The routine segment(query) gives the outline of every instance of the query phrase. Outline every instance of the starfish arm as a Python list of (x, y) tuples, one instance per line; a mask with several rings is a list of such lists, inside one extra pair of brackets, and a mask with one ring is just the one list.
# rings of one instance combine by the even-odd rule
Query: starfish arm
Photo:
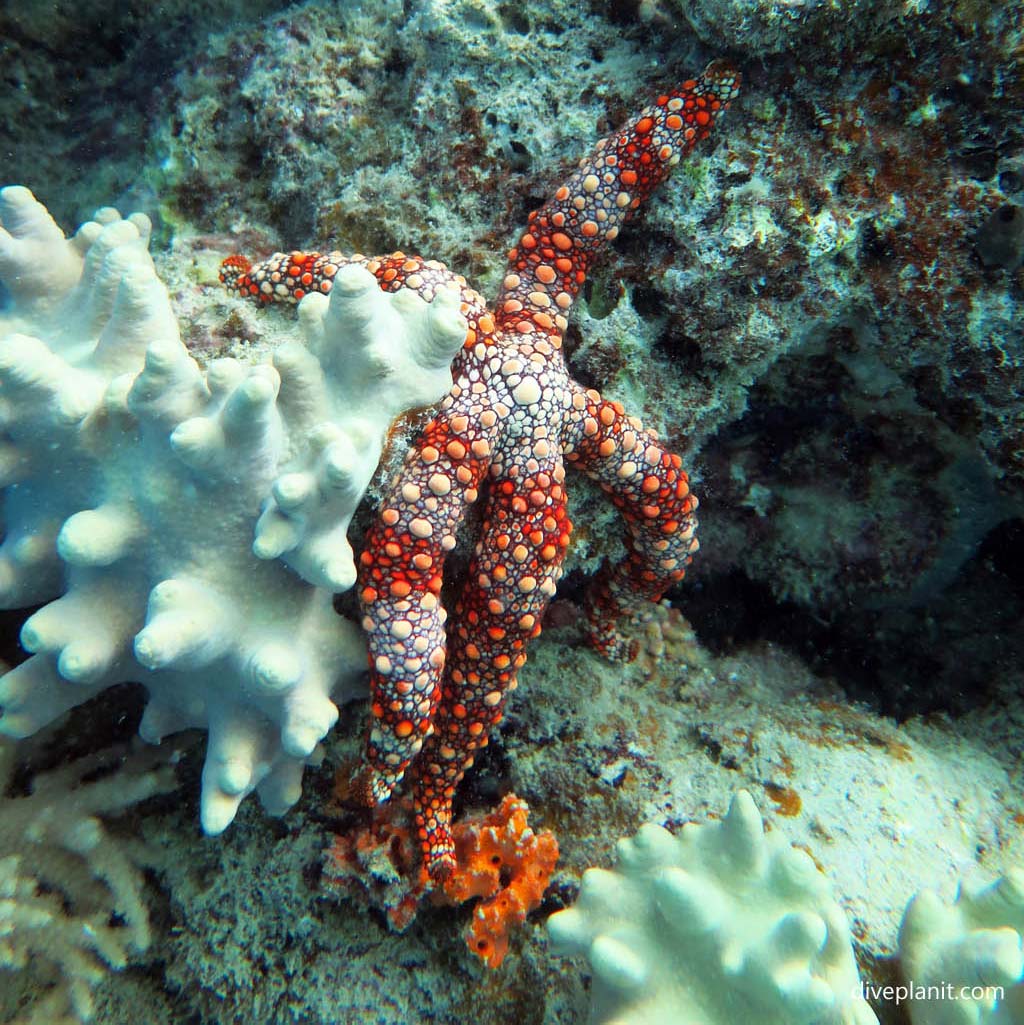
[(541, 459), (524, 455), (507, 463), (509, 474), (490, 481), (484, 527), (449, 631), (447, 669), (433, 730), (413, 770), (413, 791), (420, 839), (429, 873), (436, 879), (444, 878), (454, 865), (450, 828), (453, 794), (478, 749), (486, 745), (491, 729), (500, 721), (508, 693), (516, 687), (516, 674), (526, 660), (526, 643), (541, 632), (541, 618), (556, 589), (572, 527), (567, 515), (562, 458), (553, 451)]
[(373, 718), (361, 769), (353, 784), (354, 796), (367, 805), (386, 801), (432, 728), (432, 718), (441, 694), (440, 683), (445, 663), (445, 611), (440, 598), (445, 557), (456, 545), (456, 531), (488, 468), (493, 433), (465, 413), (472, 398), (456, 384), (442, 412), (426, 428), (410, 451), (392, 493), (384, 500), (377, 521), (367, 534), (359, 570), (359, 595), (368, 639)]
[(628, 657), (631, 652), (622, 627), (636, 617), (646, 603), (659, 600), (668, 587), (682, 579), (698, 545), (695, 535), (697, 499), (692, 493), (679, 456), (667, 451), (636, 418), (628, 417), (619, 403), (603, 399), (596, 391), (578, 388), (573, 395), (574, 417), (567, 441), (566, 459), (596, 480), (621, 512), (628, 528), (626, 559), (617, 566), (604, 565), (592, 585), (585, 605), (593, 645), (608, 658)]
[(354, 263), (366, 263), (365, 257), (349, 257), (337, 252), (322, 253), (294, 250), (288, 253), (275, 253), (264, 260), (254, 263), (241, 254), (230, 254), (221, 264), (219, 278), (228, 292), (241, 298), (249, 298), (264, 304), (275, 302), (295, 304), (310, 292), (330, 293), (334, 277), (339, 267)]
[(336, 251), (326, 252), (292, 250), (288, 253), (275, 253), (255, 264), (242, 254), (231, 254), (220, 263), (219, 279), (229, 294), (245, 299), (252, 299), (262, 304), (276, 303), (295, 304), (313, 291), (329, 296), (339, 269), (354, 264), (365, 266), (376, 278), (381, 289), (386, 292), (396, 292), (403, 288), (411, 289), (427, 302), (432, 301), (438, 289), (458, 286), (466, 307), (463, 312), (471, 323), (486, 312), (483, 302), (477, 293), (468, 287), (464, 278), (449, 271), (443, 263), (397, 252), (386, 256), (368, 257), (358, 254), (349, 256)]
[(523, 331), (541, 329), (565, 334), (568, 312), (594, 260), (604, 246), (616, 238), (623, 223), (638, 209), (685, 155), (710, 134), (715, 123), (739, 91), (740, 75), (725, 62), (715, 61), (699, 76), (662, 95), (614, 134), (603, 140), (544, 206), (530, 214), (527, 228), (510, 252), (508, 268), (495, 309), (498, 326)]

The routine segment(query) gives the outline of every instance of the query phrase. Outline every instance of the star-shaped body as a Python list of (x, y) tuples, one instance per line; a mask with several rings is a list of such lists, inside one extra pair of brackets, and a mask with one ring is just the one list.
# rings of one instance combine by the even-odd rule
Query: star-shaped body
[[(363, 545), (358, 586), (370, 651), (373, 720), (354, 791), (366, 804), (385, 802), (411, 765), (413, 798), (427, 867), (435, 879), (445, 878), (454, 865), (450, 827), (454, 790), (496, 724), (557, 585), (572, 529), (566, 510), (565, 466), (577, 467), (597, 481), (620, 511), (628, 528), (628, 556), (619, 566), (603, 568), (588, 595), (587, 613), (592, 642), (608, 658), (625, 654), (621, 626), (681, 578), (696, 549), (696, 507), (681, 461), (618, 405), (570, 379), (561, 350), (568, 313), (597, 254), (686, 153), (705, 137), (738, 90), (739, 76), (731, 67), (715, 62), (701, 76), (660, 97), (613, 136), (603, 140), (547, 204), (530, 216), (528, 226), (511, 251), (501, 292), (491, 308), (459, 278), (437, 263), (399, 254), (373, 259), (304, 253), (280, 254), (254, 267), (236, 257), (225, 261), (222, 278), (232, 290), (264, 300), (296, 300), (309, 290), (328, 291), (338, 265), (362, 261), (387, 291), (410, 287), (429, 300), (439, 288), (458, 290), (469, 332), (452, 368), (454, 382), (438, 413), (416, 440)], [(478, 501), (483, 505), (481, 531), (465, 582), (449, 617), (441, 601), (444, 564), (468, 507)]]

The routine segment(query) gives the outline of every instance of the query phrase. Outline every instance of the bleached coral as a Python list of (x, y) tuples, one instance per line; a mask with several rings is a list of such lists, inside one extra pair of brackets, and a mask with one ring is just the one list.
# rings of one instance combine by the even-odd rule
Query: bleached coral
[(586, 955), (594, 973), (591, 1022), (624, 1025), (726, 1025), (748, 1020), (768, 1025), (876, 1025), (876, 1018), (859, 993), (859, 979), (846, 918), (810, 857), (790, 845), (779, 833), (765, 833), (763, 821), (749, 793), (739, 790), (721, 822), (685, 825), (677, 837), (655, 824), (644, 825), (634, 838), (619, 841), (616, 870), (589, 869), (583, 876), (578, 904), (549, 918), (549, 935), (556, 953)]
[(103, 209), (68, 241), (41, 204), (22, 186), (0, 190), (0, 275), (13, 297), (13, 310), (0, 317), (0, 463), (6, 534), (0, 553), (0, 605), (11, 608), (47, 601), (22, 627), (22, 645), (34, 655), (0, 680), (0, 732), (23, 737), (112, 684), (139, 680), (151, 695), (139, 732), (150, 742), (192, 725), (210, 730), (202, 797), (202, 826), (211, 833), (225, 829), (245, 795), (256, 788), (268, 810), (282, 812), (298, 798), (304, 764), (338, 717), (337, 705), (360, 690), (366, 650), (358, 627), (333, 612), (331, 591), (349, 588), (356, 578), (345, 530), (379, 460), (387, 429), (399, 411), (435, 402), (450, 385), (449, 362), (466, 335), (456, 295), (441, 294), (429, 305), (410, 292), (382, 293), (369, 273), (356, 265), (339, 272), (330, 298), (310, 295), (300, 306), (300, 338), (283, 341), (265, 364), (218, 358), (202, 371), (182, 343), (168, 297), (147, 251), (149, 220)]
[[(21, 989), (35, 993), (18, 1022), (56, 1024), (69, 1020), (89, 1021), (93, 1005), (92, 990), (110, 968), (124, 968), (132, 955), (146, 951), (150, 942), (149, 916), (143, 899), (143, 880), (136, 858), (104, 829), (100, 818), (121, 814), (131, 805), (175, 787), (173, 772), (150, 753), (123, 757), (122, 752), (100, 752), (36, 776), (30, 795), (4, 798), (14, 766), (15, 747), (11, 742), (0, 742), (0, 983), (11, 972), (20, 972), (26, 984)], [(94, 773), (122, 762), (116, 773), (83, 783)], [(7, 981), (6, 992), (13, 998), (15, 988)], [(124, 924), (111, 924), (115, 913)]]
[(1024, 871), (1014, 870), (989, 884), (962, 882), (955, 901), (948, 905), (933, 891), (921, 891), (908, 905), (900, 928), (899, 943), (900, 962), (905, 984), (910, 988), (909, 1009), (913, 1025), (1024, 1025)]

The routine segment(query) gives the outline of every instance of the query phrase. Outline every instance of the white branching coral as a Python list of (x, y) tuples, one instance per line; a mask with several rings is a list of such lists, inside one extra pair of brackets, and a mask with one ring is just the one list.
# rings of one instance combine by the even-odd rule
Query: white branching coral
[(430, 305), (409, 292), (382, 293), (368, 272), (356, 266), (339, 275), (330, 298), (310, 295), (300, 308), (301, 339), (282, 341), (266, 364), (253, 365), (222, 358), (201, 370), (181, 342), (169, 299), (147, 252), (149, 220), (104, 208), (69, 240), (25, 187), (0, 190), (0, 277), (13, 297), (13, 309), (0, 317), (0, 456), (5, 538), (0, 551), (0, 605), (11, 609), (48, 601), (22, 628), (22, 645), (34, 655), (0, 680), (0, 732), (23, 737), (112, 684), (138, 680), (151, 695), (139, 732), (150, 742), (192, 725), (210, 731), (202, 794), (202, 825), (211, 834), (226, 828), (245, 795), (256, 788), (268, 810), (281, 813), (299, 797), (303, 766), (338, 716), (337, 705), (359, 691), (366, 662), (359, 628), (334, 613), (331, 592), (351, 587), (356, 576), (345, 529), (379, 461), (388, 426), (400, 411), (436, 401), (451, 385), (448, 365), (467, 331), (455, 296), (441, 295)]
[(961, 883), (956, 899), (948, 905), (933, 891), (921, 891), (908, 905), (900, 928), (899, 949), (901, 970), (909, 992), (910, 1017), (914, 1025), (1024, 1025), (1024, 871), (1014, 870), (990, 883)]
[(578, 904), (549, 918), (549, 935), (556, 953), (586, 955), (594, 973), (591, 1022), (614, 1025), (728, 1025), (747, 1020), (769, 1025), (877, 1025), (875, 1016), (859, 992), (859, 978), (845, 914), (830, 894), (828, 883), (805, 853), (793, 847), (778, 833), (765, 834), (761, 817), (749, 793), (739, 791), (720, 822), (685, 825), (677, 837), (655, 824), (644, 825), (634, 838), (619, 841), (616, 870), (589, 869), (583, 876)]
[[(31, 794), (5, 798), (14, 762), (15, 745), (0, 740), (0, 984), (10, 972), (21, 972), (24, 992), (33, 994), (17, 1021), (53, 1025), (67, 1020), (88, 1021), (92, 1013), (92, 990), (110, 968), (124, 968), (131, 956), (146, 951), (150, 942), (149, 916), (143, 899), (143, 878), (134, 854), (109, 835), (100, 819), (123, 813), (131, 805), (176, 786), (171, 768), (150, 754), (123, 756), (123, 752), (102, 751), (36, 776)], [(116, 772), (88, 781), (94, 773), (117, 765)], [(15, 989), (7, 979), (5, 991), (13, 997)]]

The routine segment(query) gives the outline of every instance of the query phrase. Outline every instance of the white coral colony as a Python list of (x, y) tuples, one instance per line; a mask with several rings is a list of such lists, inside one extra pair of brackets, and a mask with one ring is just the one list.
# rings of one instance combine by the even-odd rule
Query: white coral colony
[(583, 876), (578, 904), (549, 918), (549, 935), (556, 953), (586, 955), (594, 972), (591, 1022), (603, 1025), (732, 1025), (746, 1021), (769, 1025), (878, 1025), (874, 1014), (862, 997), (846, 919), (824, 879), (806, 853), (794, 848), (778, 833), (765, 834), (760, 814), (748, 792), (739, 791), (721, 822), (685, 825), (677, 837), (655, 824), (644, 825), (634, 838), (619, 841), (617, 867), (612, 871), (589, 869)]
[(0, 316), (0, 462), (5, 535), (0, 552), (0, 607), (16, 608), (47, 601), (23, 626), (20, 640), (31, 657), (0, 680), (0, 733), (24, 737), (114, 683), (141, 681), (151, 695), (139, 732), (150, 742), (192, 725), (209, 730), (202, 796), (202, 827), (213, 834), (227, 827), (243, 797), (256, 788), (268, 809), (279, 814), (298, 799), (303, 765), (338, 717), (337, 705), (360, 691), (366, 651), (359, 629), (332, 610), (331, 592), (352, 586), (355, 576), (345, 528), (376, 467), (387, 428), (401, 410), (436, 401), (450, 386), (449, 364), (467, 330), (454, 296), (440, 296), (429, 306), (413, 295), (382, 293), (368, 272), (356, 266), (339, 276), (331, 297), (311, 296), (299, 307), (303, 339), (282, 343), (268, 363), (255, 365), (219, 358), (202, 371), (182, 344), (167, 293), (147, 251), (149, 220), (104, 208), (69, 240), (25, 187), (0, 190), (0, 277), (14, 302)]
[(1024, 1019), (1024, 872), (1015, 867), (992, 883), (961, 882), (955, 901), (948, 904), (928, 889), (916, 895), (906, 908), (899, 935), (900, 964), (905, 983), (910, 990), (909, 1009), (913, 1025), (1022, 1025)]

